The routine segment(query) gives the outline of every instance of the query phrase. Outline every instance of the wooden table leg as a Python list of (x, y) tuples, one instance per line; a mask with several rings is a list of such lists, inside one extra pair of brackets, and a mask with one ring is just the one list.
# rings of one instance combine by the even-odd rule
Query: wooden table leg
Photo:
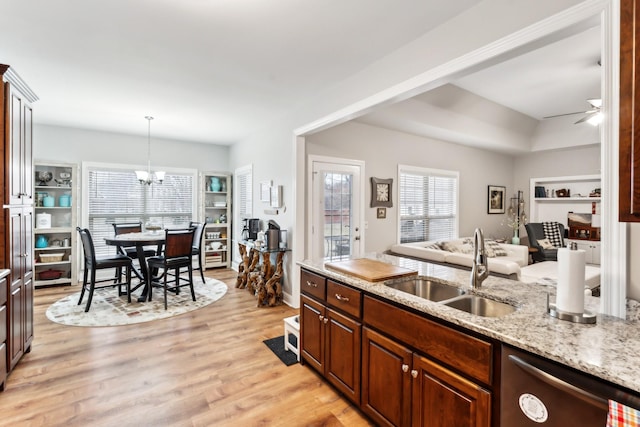
[(265, 285), (266, 290), (267, 294), (267, 303), (269, 306), (273, 306), (281, 304), (283, 300), (281, 281), (283, 274), (283, 262), (284, 252), (278, 252), (276, 260), (276, 268), (273, 274), (268, 280)]
[[(260, 259), (260, 252), (252, 248), (249, 252), (249, 263), (247, 271), (247, 278), (246, 287), (251, 293), (255, 293), (257, 277), (260, 273), (255, 271)], [(259, 274), (253, 274), (257, 272)]]
[(240, 255), (240, 259), (243, 260), (239, 263), (238, 270), (238, 274), (236, 284), (236, 288), (243, 288), (246, 286), (248, 273), (249, 261), (247, 254), (246, 245), (239, 243), (238, 246)]

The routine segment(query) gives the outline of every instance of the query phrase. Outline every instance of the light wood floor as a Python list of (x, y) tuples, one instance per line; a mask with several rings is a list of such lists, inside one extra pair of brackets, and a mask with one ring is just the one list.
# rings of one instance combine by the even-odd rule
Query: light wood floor
[(230, 270), (209, 270), (206, 275), (226, 282), (230, 290), (222, 299), (200, 310), (163, 320), (128, 326), (93, 328), (63, 326), (50, 322), (44, 314), (48, 306), (65, 295), (78, 291), (78, 286), (37, 289), (35, 299), (35, 337), (32, 348), (10, 375), (4, 392), (0, 394), (0, 425), (23, 426), (241, 426), (364, 426), (371, 425), (357, 409), (341, 397), (310, 368), (299, 364), (287, 367), (263, 344), (262, 340), (283, 334), (283, 319), (298, 312), (287, 306), (257, 309), (255, 298), (245, 290), (235, 289), (235, 272)]

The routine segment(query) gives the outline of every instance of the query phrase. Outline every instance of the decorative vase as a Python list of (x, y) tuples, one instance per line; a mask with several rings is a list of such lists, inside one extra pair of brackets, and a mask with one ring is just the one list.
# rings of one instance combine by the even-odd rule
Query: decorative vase
[(521, 244), (520, 243), (520, 239), (519, 236), (515, 235), (512, 238), (512, 244), (517, 245)]
[(221, 185), (220, 181), (218, 177), (212, 177), (210, 183), (210, 191), (216, 191), (214, 192), (220, 191), (221, 187)]

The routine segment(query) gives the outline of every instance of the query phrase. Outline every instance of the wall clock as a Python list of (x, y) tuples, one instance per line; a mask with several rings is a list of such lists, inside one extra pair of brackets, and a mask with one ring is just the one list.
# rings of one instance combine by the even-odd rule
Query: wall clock
[(393, 179), (382, 179), (371, 177), (371, 202), (370, 207), (392, 207), (392, 187)]

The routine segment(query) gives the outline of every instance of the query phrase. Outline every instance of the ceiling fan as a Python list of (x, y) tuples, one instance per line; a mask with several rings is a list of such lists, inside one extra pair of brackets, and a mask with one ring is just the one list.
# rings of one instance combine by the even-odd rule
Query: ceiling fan
[(545, 119), (578, 114), (584, 114), (586, 115), (573, 124), (577, 124), (587, 122), (593, 125), (599, 124), (602, 120), (602, 115), (601, 111), (602, 101), (600, 98), (592, 98), (587, 100), (591, 107), (588, 111), (584, 111), (548, 116), (542, 118)]

